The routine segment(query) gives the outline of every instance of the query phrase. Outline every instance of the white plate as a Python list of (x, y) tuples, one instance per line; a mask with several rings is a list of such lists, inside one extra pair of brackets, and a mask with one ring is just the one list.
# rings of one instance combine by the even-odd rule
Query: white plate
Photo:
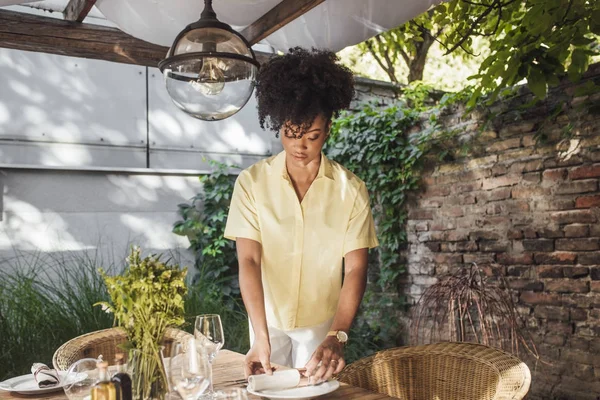
[(4, 390), (21, 394), (39, 394), (48, 393), (60, 390), (69, 383), (66, 378), (68, 372), (64, 371), (59, 371), (59, 375), (60, 381), (58, 385), (46, 388), (39, 388), (38, 384), (35, 380), (33, 374), (24, 375), (8, 379), (0, 383), (0, 390)]
[(248, 389), (247, 391), (252, 394), (258, 396), (269, 399), (306, 400), (321, 396), (332, 392), (339, 388), (340, 384), (337, 380), (331, 380), (318, 385), (282, 390), (273, 390), (255, 391)]

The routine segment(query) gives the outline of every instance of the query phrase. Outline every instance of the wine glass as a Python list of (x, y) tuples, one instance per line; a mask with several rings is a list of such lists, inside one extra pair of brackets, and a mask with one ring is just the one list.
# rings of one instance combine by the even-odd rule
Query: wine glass
[(206, 351), (211, 370), (211, 376), (210, 385), (208, 389), (206, 397), (211, 398), (214, 393), (212, 378), (212, 364), (217, 355), (218, 352), (224, 344), (224, 335), (220, 316), (216, 314), (204, 314), (196, 317), (194, 334), (196, 339), (204, 349)]
[(212, 364), (217, 355), (218, 351), (224, 346), (224, 335), (220, 316), (216, 314), (206, 314), (197, 316), (195, 322), (195, 330), (194, 332), (196, 339), (200, 341), (201, 345), (205, 348), (209, 358), (209, 362)]
[(198, 400), (210, 385), (210, 378), (211, 370), (207, 355), (203, 348), (194, 337), (190, 337), (181, 341), (176, 341), (172, 344), (171, 355), (169, 362), (169, 370), (168, 372), (172, 386), (179, 394), (183, 400)]

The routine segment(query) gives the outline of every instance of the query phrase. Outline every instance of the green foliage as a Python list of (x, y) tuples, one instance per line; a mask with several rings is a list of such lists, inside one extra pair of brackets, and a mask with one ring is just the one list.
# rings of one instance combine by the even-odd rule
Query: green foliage
[(465, 58), (478, 56), (482, 49), (477, 48), (478, 39), (484, 38), (488, 46), (476, 74), (471, 77), (474, 81), (475, 88), (467, 105), (473, 108), (484, 95), (490, 104), (507, 88), (525, 80), (533, 93), (539, 98), (544, 98), (549, 87), (557, 85), (561, 77), (567, 75), (571, 81), (578, 81), (587, 69), (592, 59), (600, 54), (600, 2), (593, 0), (486, 0), (480, 1), (450, 0), (396, 28), (378, 35), (358, 46), (365, 53), (370, 53), (393, 82), (402, 81), (397, 73), (399, 60), (403, 60), (409, 67), (408, 82), (421, 78), (412, 71), (420, 59), (424, 62), (430, 47), (423, 45), (434, 39), (445, 49), (446, 55), (455, 54)]
[(101, 305), (103, 310), (114, 315), (115, 322), (126, 330), (132, 348), (153, 349), (162, 338), (167, 327), (178, 327), (184, 323), (184, 297), (187, 292), (185, 281), (187, 269), (179, 269), (179, 265), (171, 266), (161, 260), (161, 255), (151, 255), (141, 259), (141, 249), (133, 247), (128, 258), (128, 267), (123, 274), (109, 277), (103, 270), (99, 270), (105, 282), (111, 302), (98, 302), (97, 305)]
[(440, 38), (450, 52), (462, 47), (469, 46), (474, 36), (485, 36), (490, 38), (490, 54), (482, 63), (478, 73), (473, 77), (479, 81), (478, 87), (468, 104), (474, 106), (482, 95), (490, 92), (489, 102), (493, 102), (503, 89), (526, 78), (529, 87), (538, 98), (545, 97), (548, 86), (556, 86), (565, 72), (572, 81), (577, 81), (587, 69), (591, 58), (598, 54), (598, 36), (600, 32), (600, 2), (593, 0), (491, 0), (480, 2), (473, 2), (462, 0), (454, 0), (438, 7), (443, 16), (444, 12), (454, 22), (451, 29), (446, 30)]
[[(33, 362), (42, 362), (51, 366), (54, 351), (68, 340), (83, 334), (113, 326), (113, 316), (93, 304), (110, 301), (105, 282), (97, 271), (100, 266), (110, 275), (120, 275), (125, 268), (121, 261), (109, 261), (96, 252), (79, 253), (19, 253), (14, 258), (0, 261), (0, 355), (3, 361), (0, 365), (0, 380), (29, 373)], [(188, 285), (188, 292), (184, 299), (186, 330), (192, 332), (196, 315), (207, 313), (221, 314), (226, 341), (225, 348), (241, 352), (249, 350), (247, 316), (242, 311), (237, 299), (222, 293), (218, 296), (206, 296), (206, 287), (212, 287), (210, 282), (199, 280), (195, 285)], [(126, 257), (117, 257), (121, 260)]]
[(31, 253), (19, 253), (14, 258), (0, 262), (0, 356), (2, 360), (0, 364), (0, 381), (15, 376), (29, 373), (32, 363), (41, 362), (51, 365), (54, 352), (62, 344), (68, 340), (85, 333), (112, 327), (112, 317), (93, 304), (108, 298), (104, 283), (97, 271), (98, 265), (104, 265), (107, 271), (118, 272), (122, 268), (117, 262), (106, 263), (99, 253), (85, 253), (57, 253), (53, 254)]
[(237, 261), (234, 242), (224, 238), (224, 233), (227, 215), (236, 177), (229, 175), (228, 170), (231, 166), (216, 162), (210, 162), (214, 169), (212, 173), (199, 178), (203, 185), (203, 191), (192, 198), (189, 203), (178, 204), (178, 213), (182, 219), (176, 222), (173, 227), (173, 232), (179, 235), (187, 237), (190, 243), (190, 249), (194, 252), (198, 274), (193, 280), (212, 282), (212, 285), (204, 287), (213, 297), (218, 298), (221, 293), (228, 295), (239, 295), (239, 288), (237, 280)]
[(203, 187), (202, 192), (193, 197), (189, 203), (178, 204), (178, 212), (182, 219), (174, 223), (173, 232), (179, 235), (187, 237), (190, 242), (190, 249), (195, 253), (197, 273), (189, 290), (185, 305), (187, 320), (186, 326), (189, 331), (193, 331), (193, 320), (196, 315), (210, 313), (221, 314), (226, 340), (225, 348), (244, 353), (249, 349), (248, 322), (241, 298), (237, 276), (238, 267), (234, 242), (224, 238), (224, 232), (235, 181), (235, 177), (228, 173), (229, 168), (238, 168), (212, 161), (213, 170), (211, 174), (200, 177)]
[[(328, 155), (358, 175), (366, 184), (370, 192), (379, 243), (376, 275), (371, 277), (362, 307), (352, 335), (359, 337), (358, 342), (369, 338), (372, 344), (352, 351), (358, 353), (380, 347), (395, 346), (398, 332), (397, 315), (388, 311), (400, 309), (403, 300), (397, 296), (398, 277), (406, 270), (400, 254), (406, 242), (405, 224), (407, 219), (405, 204), (409, 194), (419, 187), (419, 171), (423, 164), (424, 156), (435, 147), (455, 137), (455, 132), (447, 132), (437, 124), (437, 116), (440, 112), (440, 108), (429, 108), (428, 112), (431, 116), (427, 128), (409, 136), (408, 132), (419, 120), (421, 114), (412, 107), (408, 107), (405, 102), (398, 102), (392, 105), (382, 107), (371, 103), (366, 104), (357, 112), (343, 114), (333, 123), (331, 136), (327, 144)], [(415, 91), (416, 95), (411, 101), (417, 104), (424, 97), (421, 89)], [(452, 104), (451, 99), (445, 99), (445, 105)]]

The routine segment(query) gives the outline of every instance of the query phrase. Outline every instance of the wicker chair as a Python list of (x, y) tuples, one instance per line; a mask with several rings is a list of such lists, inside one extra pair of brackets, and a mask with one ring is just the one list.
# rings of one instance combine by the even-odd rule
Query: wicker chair
[(505, 352), (487, 346), (470, 343), (438, 343), (428, 345), (396, 348), (385, 350), (350, 364), (339, 374), (338, 379), (346, 383), (403, 400), (494, 400), (523, 399), (530, 387), (531, 377), (529, 368), (517, 358)]
[[(111, 328), (85, 334), (70, 340), (65, 343), (56, 350), (53, 356), (53, 365), (56, 370), (67, 370), (71, 364), (80, 359), (85, 358), (96, 358), (100, 355), (103, 355), (104, 360), (111, 362), (114, 358), (115, 354), (122, 351), (118, 346), (126, 341), (126, 334), (124, 330), (119, 328)], [(168, 353), (170, 344), (177, 340), (183, 339), (191, 334), (177, 329), (167, 328), (164, 335), (163, 344), (168, 348), (164, 350)]]

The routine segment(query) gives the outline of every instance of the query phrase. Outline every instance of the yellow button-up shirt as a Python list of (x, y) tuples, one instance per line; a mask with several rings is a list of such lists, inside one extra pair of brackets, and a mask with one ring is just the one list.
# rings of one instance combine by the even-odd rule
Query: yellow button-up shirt
[(333, 317), (336, 311), (342, 284), (342, 262), (344, 255), (351, 251), (362, 248), (372, 248), (378, 246), (367, 190), (363, 181), (339, 164), (322, 156), (318, 174), (300, 203), (287, 172), (284, 151), (279, 155), (263, 160), (241, 172), (236, 181), (224, 236), (229, 239), (246, 238), (260, 242), (262, 246), (261, 266), (267, 322), (269, 326), (284, 330), (318, 325)]

